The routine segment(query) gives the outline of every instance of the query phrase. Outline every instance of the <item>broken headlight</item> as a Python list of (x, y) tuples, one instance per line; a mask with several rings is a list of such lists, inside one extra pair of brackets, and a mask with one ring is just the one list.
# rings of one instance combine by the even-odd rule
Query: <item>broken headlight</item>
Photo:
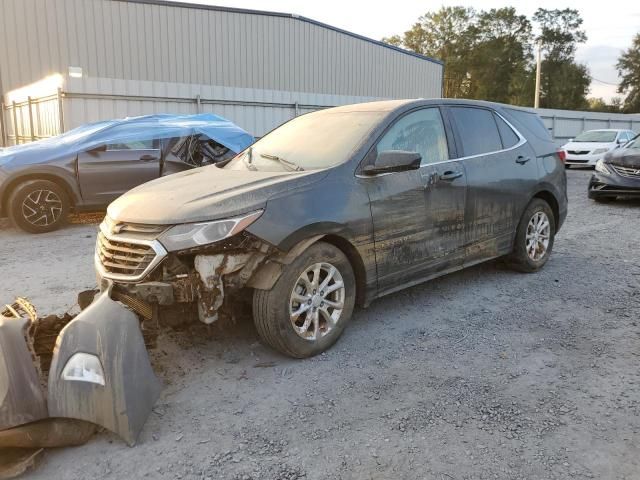
[(603, 161), (602, 159), (601, 159), (596, 162), (595, 169), (597, 172), (609, 175), (611, 174), (611, 172)]
[(242, 231), (258, 219), (264, 210), (259, 210), (248, 214), (238, 217), (208, 222), (202, 222), (176, 225), (165, 232), (158, 238), (167, 251), (179, 251), (197, 247), (213, 243), (224, 239), (234, 235)]

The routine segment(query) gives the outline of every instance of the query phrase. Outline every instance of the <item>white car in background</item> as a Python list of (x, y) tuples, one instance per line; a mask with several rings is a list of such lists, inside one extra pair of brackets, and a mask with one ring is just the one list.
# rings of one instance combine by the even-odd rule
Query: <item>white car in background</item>
[(561, 147), (566, 153), (565, 165), (569, 168), (570, 165), (595, 166), (596, 162), (605, 156), (605, 154), (625, 144), (637, 135), (631, 130), (613, 129), (599, 129), (595, 130), (585, 131)]

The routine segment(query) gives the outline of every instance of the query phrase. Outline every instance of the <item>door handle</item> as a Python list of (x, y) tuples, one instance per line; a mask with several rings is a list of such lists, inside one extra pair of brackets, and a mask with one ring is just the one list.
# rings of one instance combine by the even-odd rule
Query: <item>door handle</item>
[(521, 155), (517, 157), (516, 162), (517, 163), (523, 165), (527, 163), (532, 158), (528, 157), (525, 157)]
[(157, 159), (158, 157), (154, 155), (148, 154), (144, 154), (138, 159), (145, 162), (147, 162), (152, 161)]
[(462, 172), (456, 171), (447, 171), (445, 172), (439, 176), (439, 179), (445, 181), (451, 181), (462, 176), (463, 174)]

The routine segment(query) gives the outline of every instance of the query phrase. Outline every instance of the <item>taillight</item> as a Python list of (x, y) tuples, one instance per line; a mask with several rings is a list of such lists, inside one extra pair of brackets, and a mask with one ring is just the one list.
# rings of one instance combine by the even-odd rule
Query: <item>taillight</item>
[(563, 149), (558, 149), (557, 151), (559, 159), (564, 163), (566, 159), (566, 151), (562, 150)]

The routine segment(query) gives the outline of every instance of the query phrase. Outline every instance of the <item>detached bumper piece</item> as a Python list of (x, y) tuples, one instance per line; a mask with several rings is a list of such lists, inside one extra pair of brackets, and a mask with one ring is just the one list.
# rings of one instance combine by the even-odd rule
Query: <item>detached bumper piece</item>
[[(110, 298), (111, 290), (110, 286), (76, 317), (49, 317), (38, 319), (34, 309), (26, 300), (22, 299), (0, 311), (0, 480), (14, 477), (24, 472), (33, 465), (43, 448), (83, 445), (95, 432), (98, 425), (119, 435), (130, 445), (134, 445), (146, 420), (161, 391), (161, 384), (153, 373), (136, 314)], [(51, 358), (51, 340), (57, 337)]]
[(50, 416), (84, 420), (104, 427), (120, 436), (130, 445), (134, 444), (161, 391), (161, 385), (152, 369), (139, 325), (139, 321), (135, 314), (110, 298), (110, 289), (102, 292), (91, 305), (64, 328), (57, 340), (48, 382), (48, 404)]

